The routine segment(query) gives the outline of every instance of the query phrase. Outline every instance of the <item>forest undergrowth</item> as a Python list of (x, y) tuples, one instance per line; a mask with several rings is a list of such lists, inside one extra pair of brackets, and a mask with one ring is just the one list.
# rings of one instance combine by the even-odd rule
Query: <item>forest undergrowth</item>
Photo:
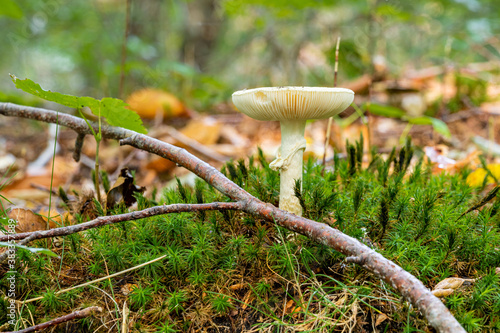
[[(52, 249), (61, 259), (18, 250), (17, 288), (22, 300), (43, 297), (20, 308), (21, 328), (40, 323), (88, 306), (97, 305), (104, 309), (103, 313), (57, 326), (54, 332), (121, 332), (124, 307), (129, 309), (128, 324), (132, 332), (432, 332), (422, 315), (416, 312), (392, 287), (356, 265), (344, 262), (344, 256), (328, 247), (274, 224), (237, 211), (202, 211), (159, 216), (96, 228), (60, 239), (34, 241), (31, 246)], [(310, 158), (305, 164), (303, 184), (297, 183), (295, 191), (303, 207), (304, 217), (325, 223), (361, 241), (415, 276), (431, 289), (446, 277), (467, 278), (464, 284), (442, 300), (468, 332), (498, 332), (500, 328), (500, 276), (494, 270), (500, 266), (500, 195), (484, 181), (482, 186), (473, 189), (465, 182), (470, 170), (463, 169), (454, 174), (434, 173), (420, 150), (407, 143), (384, 158), (375, 153), (364, 154), (362, 140), (353, 145), (347, 144), (347, 156), (343, 159), (336, 155), (331, 170), (324, 171), (319, 162)], [(279, 197), (279, 173), (270, 169), (261, 152), (247, 160), (232, 161), (222, 166), (222, 172), (234, 182), (262, 201), (277, 205)], [(177, 189), (154, 191), (149, 197), (137, 196), (138, 210), (162, 204), (228, 201), (226, 197), (200, 179), (192, 189), (177, 180)], [(57, 291), (133, 267), (165, 255), (163, 259), (119, 276), (63, 293)], [(0, 297), (0, 325), (6, 323), (7, 301)], [(1, 289), (7, 289), (7, 266), (1, 267)], [(107, 211), (107, 215), (128, 212), (123, 206)], [(87, 219), (83, 216), (74, 216), (77, 224)], [(104, 211), (95, 200), (98, 215)]]

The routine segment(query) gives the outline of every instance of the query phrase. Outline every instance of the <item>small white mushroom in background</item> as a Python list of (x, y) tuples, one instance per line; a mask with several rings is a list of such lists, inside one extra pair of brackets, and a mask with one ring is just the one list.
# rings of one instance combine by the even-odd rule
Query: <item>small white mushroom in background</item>
[(303, 159), (303, 153), (306, 147), (306, 141), (304, 136), (306, 121), (310, 119), (325, 119), (342, 112), (351, 104), (354, 98), (354, 91), (343, 88), (309, 87), (265, 87), (238, 91), (232, 94), (233, 103), (239, 111), (256, 120), (269, 121), (280, 121), (281, 131), (281, 146), (277, 153), (277, 157), (269, 166), (274, 170), (280, 170), (280, 195), (279, 208), (300, 216), (302, 215), (302, 208), (297, 198), (294, 194), (294, 188), (296, 180), (302, 181)]

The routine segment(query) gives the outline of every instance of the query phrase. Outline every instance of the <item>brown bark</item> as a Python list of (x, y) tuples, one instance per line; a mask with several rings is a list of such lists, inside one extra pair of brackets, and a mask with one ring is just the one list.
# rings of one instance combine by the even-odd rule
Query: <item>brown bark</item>
[(102, 312), (102, 308), (95, 306), (82, 310), (76, 311), (70, 314), (60, 317), (54, 319), (44, 323), (29, 327), (25, 329), (20, 330), (11, 332), (5, 332), (8, 333), (26, 333), (38, 331), (50, 327), (55, 326), (62, 323), (75, 319), (79, 319), (84, 318), (90, 316), (94, 312)]
[(153, 216), (173, 213), (186, 212), (206, 211), (213, 210), (241, 210), (243, 206), (240, 202), (213, 202), (215, 203), (195, 204), (176, 204), (152, 207), (139, 211), (135, 211), (130, 213), (108, 216), (102, 216), (90, 221), (79, 224), (39, 231), (4, 235), (0, 235), (0, 241), (17, 240), (23, 239), (19, 244), (23, 245), (32, 240), (62, 236), (68, 235), (94, 228), (106, 225), (122, 222), (136, 220)]
[[(434, 296), (420, 281), (397, 265), (355, 239), (345, 234), (324, 224), (293, 215), (281, 210), (270, 204), (262, 202), (232, 182), (216, 169), (182, 149), (138, 133), (120, 128), (105, 126), (102, 130), (104, 137), (120, 140), (120, 144), (132, 146), (158, 155), (168, 159), (184, 167), (197, 175), (224, 194), (241, 205), (241, 210), (251, 215), (273, 221), (284, 227), (307, 236), (316, 241), (331, 247), (347, 256), (347, 261), (357, 263), (396, 289), (418, 309), (422, 312), (432, 326), (440, 332), (456, 333), (465, 331), (439, 299)], [(7, 116), (23, 117), (51, 123), (57, 123), (70, 128), (79, 133), (91, 133), (84, 120), (62, 113), (58, 117), (56, 112), (44, 109), (21, 106), (8, 103), (0, 103), (0, 114)]]

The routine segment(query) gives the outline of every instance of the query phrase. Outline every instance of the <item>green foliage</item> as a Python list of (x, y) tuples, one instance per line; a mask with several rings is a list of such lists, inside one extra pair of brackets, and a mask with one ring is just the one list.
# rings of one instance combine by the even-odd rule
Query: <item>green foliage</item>
[(152, 302), (153, 290), (151, 287), (142, 287), (142, 285), (139, 285), (134, 288), (130, 294), (130, 301), (132, 308), (136, 310), (140, 309), (144, 309), (148, 303)]
[(29, 79), (21, 80), (13, 75), (10, 75), (17, 88), (48, 101), (55, 102), (76, 109), (81, 109), (85, 107), (89, 107), (94, 115), (105, 118), (110, 125), (121, 127), (141, 133), (147, 133), (146, 129), (143, 127), (142, 122), (138, 114), (131, 110), (126, 108), (127, 104), (121, 100), (113, 98), (103, 98), (99, 100), (89, 97), (80, 97), (43, 90), (40, 85)]
[(224, 295), (217, 295), (212, 298), (211, 303), (212, 307), (216, 313), (221, 314), (225, 314), (228, 310), (232, 308), (232, 305), (230, 301), (229, 297), (228, 297)]
[[(427, 325), (424, 319), (402, 303), (394, 290), (355, 265), (345, 265), (343, 256), (332, 249), (274, 224), (239, 212), (224, 213), (212, 211), (204, 213), (185, 213), (166, 215), (89, 230), (84, 237), (76, 237), (64, 244), (66, 253), (76, 251), (77, 261), (71, 261), (68, 254), (63, 257), (63, 266), (79, 267), (78, 262), (91, 280), (167, 255), (165, 259), (133, 271), (104, 285), (107, 293), (112, 285), (114, 293), (126, 283), (138, 286), (128, 295), (133, 313), (147, 313), (157, 331), (185, 331), (193, 322), (185, 318), (199, 318), (201, 328), (211, 325), (207, 317), (219, 324), (233, 319), (237, 324), (247, 320), (258, 329), (294, 329), (299, 325), (310, 325), (311, 330), (342, 330), (337, 322), (352, 315), (355, 307), (357, 319), (369, 321), (365, 314), (380, 311), (392, 317), (383, 328), (388, 332), (424, 330)], [(430, 288), (445, 277), (465, 276), (477, 279), (475, 283), (447, 297), (446, 304), (463, 325), (477, 331), (495, 331), (500, 319), (498, 278), (493, 269), (499, 266), (498, 246), (500, 242), (498, 193), (482, 195), (467, 185), (463, 175), (431, 175), (419, 152), (409, 141), (386, 156), (372, 155), (373, 164), (360, 163), (360, 152), (363, 146), (361, 140), (351, 146), (351, 155), (343, 159), (337, 156), (334, 170), (323, 170), (322, 165), (311, 159), (305, 162), (303, 184), (296, 183), (296, 193), (303, 207), (304, 216), (337, 229), (359, 240), (410, 272)], [(93, 289), (78, 290), (75, 295), (63, 298), (45, 290), (57, 290), (58, 274), (45, 268), (52, 258), (20, 250), (19, 260), (28, 269), (18, 281), (18, 289), (29, 298), (44, 293), (45, 303), (36, 303), (36, 314), (51, 311), (67, 312), (77, 296), (95, 301), (103, 294)], [(226, 172), (246, 190), (274, 204), (279, 205), (279, 174), (271, 170), (261, 154), (249, 160), (232, 162), (233, 172), (225, 165)], [(197, 203), (227, 200), (203, 182), (198, 181), (193, 188), (179, 182), (176, 188), (164, 190), (157, 195), (158, 202), (169, 204), (181, 202)], [(292, 298), (298, 313), (282, 315), (284, 306)], [(484, 200), (490, 201), (459, 219), (460, 215)]]
[(22, 18), (23, 14), (23, 10), (19, 7), (17, 3), (12, 0), (4, 0), (2, 1), (2, 5), (0, 8), (0, 16), (6, 16), (14, 19), (18, 19)]
[(14, 243), (11, 244), (6, 242), (0, 242), (0, 247), (7, 247), (12, 246), (16, 248), (23, 249), (31, 252), (34, 253), (44, 254), (48, 256), (54, 257), (58, 258), (58, 255), (48, 249), (40, 248), (26, 247), (28, 246), (21, 245)]
[(432, 125), (433, 129), (437, 132), (442, 135), (446, 138), (450, 138), (451, 134), (447, 125), (442, 120), (435, 118), (426, 116), (418, 117), (407, 117), (406, 112), (396, 107), (386, 105), (382, 105), (370, 103), (368, 107), (366, 104), (363, 108), (369, 110), (371, 114), (382, 116), (384, 117), (397, 118), (407, 122), (412, 125)]

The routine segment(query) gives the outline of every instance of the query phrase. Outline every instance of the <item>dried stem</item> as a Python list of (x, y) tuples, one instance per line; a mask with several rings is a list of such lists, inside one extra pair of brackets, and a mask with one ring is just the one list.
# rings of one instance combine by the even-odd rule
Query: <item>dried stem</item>
[[(282, 226), (306, 236), (322, 244), (329, 246), (347, 256), (363, 259), (358, 261), (360, 265), (396, 289), (417, 308), (421, 311), (431, 325), (439, 332), (449, 332), (460, 333), (465, 331), (439, 299), (432, 294), (418, 279), (378, 253), (351, 237), (322, 223), (299, 217), (281, 210), (270, 204), (262, 202), (232, 182), (216, 169), (182, 149), (144, 135), (125, 129), (107, 126), (102, 126), (102, 133), (105, 138), (119, 139), (122, 145), (130, 145), (168, 159), (186, 168), (205, 180), (212, 186), (233, 200), (237, 201), (238, 209), (254, 216), (275, 222)], [(56, 112), (39, 108), (35, 108), (7, 103), (0, 103), (0, 115), (22, 117), (52, 123), (57, 121)], [(67, 114), (59, 114), (59, 125), (67, 126), (79, 133), (90, 133), (90, 129), (83, 120)], [(195, 205), (170, 205), (171, 212), (178, 211), (190, 211)], [(134, 216), (134, 213), (126, 217), (121, 215), (125, 219)], [(105, 220), (115, 217), (100, 217)], [(92, 124), (93, 128), (98, 128), (96, 124)], [(179, 210), (182, 206), (185, 210)]]
[(0, 236), (0, 241), (15, 240), (30, 238), (30, 240), (40, 239), (61, 236), (65, 236), (93, 228), (121, 222), (136, 220), (149, 217), (154, 216), (172, 213), (204, 211), (213, 210), (241, 210), (244, 204), (237, 202), (214, 202), (203, 204), (176, 204), (152, 207), (140, 211), (110, 216), (102, 216), (90, 221), (84, 223), (40, 231), (4, 235)]
[[(324, 175), (324, 171), (326, 164), (326, 156), (328, 144), (330, 140), (331, 134), (331, 129), (333, 121), (333, 116), (328, 119), (327, 131), (326, 131), (324, 147), (324, 151), (322, 163), (323, 167), (322, 176)], [(340, 40), (340, 36), (338, 36), (336, 46), (335, 56), (334, 77), (334, 87), (338, 86), (337, 85), (338, 64), (339, 50)]]
[(12, 332), (6, 332), (9, 333), (25, 333), (38, 331), (46, 328), (58, 325), (58, 324), (66, 322), (71, 320), (84, 318), (89, 316), (96, 312), (102, 312), (102, 308), (97, 306), (93, 306), (87, 308), (83, 310), (79, 310), (67, 315), (60, 317), (54, 319), (44, 323), (33, 326), (20, 330)]

